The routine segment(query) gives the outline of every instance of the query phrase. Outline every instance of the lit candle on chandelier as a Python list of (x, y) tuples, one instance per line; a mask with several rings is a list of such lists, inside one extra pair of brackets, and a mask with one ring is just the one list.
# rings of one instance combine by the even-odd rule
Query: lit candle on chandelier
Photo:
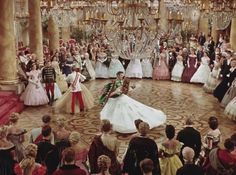
[(168, 18), (171, 19), (172, 19), (172, 11), (169, 11)]
[(222, 5), (222, 9), (226, 8), (225, 7), (225, 3), (223, 1)]
[(236, 9), (236, 3), (233, 4), (233, 9)]
[(202, 9), (204, 10), (206, 6), (204, 2), (202, 5)]

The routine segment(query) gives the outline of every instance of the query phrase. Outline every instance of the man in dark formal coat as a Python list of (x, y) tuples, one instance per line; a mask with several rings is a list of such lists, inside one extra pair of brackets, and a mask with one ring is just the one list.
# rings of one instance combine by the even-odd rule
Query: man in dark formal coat
[(86, 172), (79, 167), (75, 165), (75, 150), (74, 152), (73, 148), (66, 148), (63, 152), (63, 165), (57, 170), (52, 174), (55, 175), (86, 175)]
[(197, 51), (197, 59), (200, 64), (201, 60), (201, 59), (204, 55), (204, 51), (202, 46), (199, 46), (198, 50)]
[(226, 72), (222, 79), (221, 83), (217, 86), (213, 93), (213, 94), (219, 101), (220, 102), (221, 102), (228, 89), (229, 89), (236, 76), (236, 55), (235, 58), (231, 59), (230, 63), (231, 67), (228, 72)]
[[(187, 147), (187, 146), (193, 149), (195, 153), (195, 159), (200, 156), (199, 155), (201, 150), (201, 145), (202, 145), (201, 141), (201, 137), (200, 132), (193, 128), (193, 121), (192, 123), (191, 119), (187, 119), (185, 128), (180, 131), (177, 136), (177, 140), (178, 140), (184, 144), (182, 148)], [(183, 157), (181, 153), (180, 158), (182, 161), (183, 163)]]
[(201, 31), (200, 34), (198, 38), (198, 41), (199, 45), (203, 46), (206, 41), (205, 33), (204, 35)]
[(49, 175), (53, 173), (56, 170), (60, 160), (59, 159), (59, 152), (55, 145), (51, 144), (50, 137), (51, 139), (51, 134), (52, 130), (50, 126), (47, 125), (42, 128), (42, 132), (43, 140), (38, 143), (38, 149), (37, 151), (36, 162), (45, 165), (47, 168), (47, 174)]
[(184, 159), (184, 163), (183, 167), (179, 168), (176, 173), (176, 175), (204, 175), (204, 172), (202, 168), (196, 165), (195, 165), (193, 161), (194, 157), (195, 154), (193, 149), (189, 147), (185, 147), (182, 151), (182, 154)]
[(150, 159), (153, 161), (153, 167), (152, 174), (155, 175), (161, 175), (159, 161), (158, 152), (158, 148), (155, 142), (155, 141), (150, 138), (146, 137), (149, 130), (149, 126), (146, 122), (142, 122), (138, 125), (139, 129), (140, 136), (133, 137), (130, 141), (129, 144), (127, 151), (125, 155), (124, 160), (123, 173), (127, 173), (130, 175), (143, 175), (143, 174), (139, 165), (141, 161), (145, 159), (145, 158)]
[(223, 63), (221, 67), (220, 76), (221, 78), (225, 78), (225, 77), (229, 72), (231, 66), (230, 63), (232, 59), (232, 52), (230, 50), (226, 50), (226, 52), (222, 55), (225, 56), (226, 59), (223, 61)]
[(214, 63), (215, 55), (215, 43), (212, 36), (209, 36), (208, 43), (207, 48), (208, 46), (208, 51), (210, 60), (210, 64), (213, 64)]
[(177, 60), (177, 56), (176, 49), (175, 47), (171, 47), (169, 53), (169, 64), (168, 62), (169, 68), (169, 70), (171, 73)]

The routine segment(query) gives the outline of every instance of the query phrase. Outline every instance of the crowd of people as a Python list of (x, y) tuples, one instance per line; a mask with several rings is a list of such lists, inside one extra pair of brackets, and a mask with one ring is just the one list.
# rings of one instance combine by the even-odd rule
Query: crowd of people
[[(52, 105), (54, 112), (63, 112), (73, 114), (86, 111), (94, 106), (94, 99), (91, 93), (82, 82), (99, 78), (117, 78), (104, 87), (104, 92), (99, 100), (104, 107), (101, 113), (101, 134), (95, 136), (90, 146), (86, 147), (80, 143), (80, 133), (67, 130), (64, 118), (58, 118), (55, 127), (51, 123), (51, 117), (47, 115), (42, 117), (42, 127), (31, 129), (29, 143), (25, 143), (25, 130), (18, 125), (19, 114), (13, 113), (10, 117), (10, 126), (0, 126), (0, 174), (7, 175), (64, 175), (85, 174), (118, 175), (122, 174), (137, 175), (183, 175), (188, 174), (195, 175), (236, 175), (236, 133), (229, 138), (222, 138), (218, 125), (217, 117), (209, 117), (209, 130), (205, 136), (201, 135), (194, 127), (194, 123), (188, 119), (184, 128), (176, 134), (175, 127), (167, 124), (165, 129), (166, 140), (161, 143), (157, 143), (147, 135), (150, 129), (165, 123), (166, 117), (163, 112), (145, 105), (125, 95), (129, 88), (129, 82), (123, 77), (134, 78), (150, 78), (154, 80), (168, 80), (187, 83), (201, 83), (205, 92), (212, 93), (218, 99), (230, 119), (236, 120), (236, 56), (222, 35), (216, 45), (210, 35), (207, 39), (201, 32), (198, 37), (192, 36), (187, 46), (183, 46), (180, 41), (173, 46), (169, 46), (167, 42), (163, 41), (152, 50), (147, 58), (126, 60), (120, 57), (109, 43), (105, 35), (100, 34), (87, 41), (79, 43), (72, 39), (67, 42), (60, 41), (60, 49), (51, 52), (46, 44), (44, 48), (44, 62), (41, 66), (36, 55), (26, 47), (20, 48), (18, 58), (19, 63), (18, 72), (26, 87), (20, 98), (26, 106)], [(122, 159), (118, 158), (120, 144), (117, 138), (111, 134), (112, 130), (122, 133), (137, 133), (132, 135), (127, 149)], [(129, 53), (135, 49), (135, 42), (130, 45)], [(119, 104), (119, 108), (114, 109), (115, 104)], [(220, 142), (224, 147), (220, 147)]]
[[(218, 119), (215, 117), (210, 117), (208, 121), (209, 127), (206, 135), (201, 135), (199, 131), (194, 128), (194, 124), (191, 119), (187, 119), (184, 128), (176, 133), (174, 125), (166, 125), (165, 130), (166, 138), (161, 144), (157, 139), (157, 142), (148, 136), (150, 129), (149, 124), (139, 119), (134, 122), (137, 129), (137, 133), (131, 136), (127, 149), (121, 159), (119, 158), (120, 141), (112, 133), (112, 124), (107, 120), (101, 120), (101, 133), (93, 137), (90, 146), (86, 146), (81, 143), (81, 135), (76, 131), (71, 131), (66, 128), (66, 118), (57, 118), (56, 123), (52, 124), (50, 115), (46, 115), (42, 117), (42, 126), (38, 128), (33, 128), (29, 133), (30, 138), (26, 140), (26, 131), (18, 125), (19, 114), (13, 112), (10, 117), (10, 125), (5, 125), (0, 127), (0, 175), (81, 175), (94, 174), (101, 175), (119, 175), (123, 174), (136, 175), (224, 175), (236, 175), (236, 132), (229, 138), (222, 138), (221, 132), (218, 126)], [(224, 147), (221, 146), (223, 142)]]
[[(224, 36), (220, 35), (218, 42), (215, 44), (211, 35), (206, 38), (204, 34), (200, 33), (196, 38), (193, 34), (186, 46), (178, 42), (173, 46), (169, 46), (167, 42), (163, 40), (160, 45), (156, 46), (153, 50), (149, 49), (147, 58), (139, 59), (134, 58), (129, 60), (121, 58), (108, 41), (105, 35), (101, 34), (94, 36), (89, 40), (85, 41), (77, 42), (73, 39), (67, 42), (60, 41), (60, 48), (54, 51), (50, 51), (47, 45), (44, 46), (44, 66), (40, 67), (35, 54), (31, 53), (27, 47), (23, 47), (19, 49), (19, 73), (27, 86), (21, 98), (27, 106), (33, 106), (48, 104), (52, 105), (55, 100), (59, 101), (54, 105), (55, 111), (73, 113), (80, 112), (79, 105), (82, 111), (94, 107), (94, 100), (89, 90), (82, 83), (76, 90), (76, 95), (72, 93), (73, 77), (74, 72), (80, 72), (79, 82), (91, 80), (98, 78), (116, 78), (116, 73), (120, 71), (125, 73), (125, 77), (132, 78), (151, 78), (154, 80), (170, 80), (178, 82), (203, 84), (203, 89), (208, 93), (213, 93), (216, 98), (221, 102), (221, 106), (225, 108), (225, 112), (230, 119), (236, 120), (236, 79), (236, 56)], [(84, 98), (84, 102), (79, 104), (75, 104), (75, 109), (71, 111), (71, 96), (78, 99)]]

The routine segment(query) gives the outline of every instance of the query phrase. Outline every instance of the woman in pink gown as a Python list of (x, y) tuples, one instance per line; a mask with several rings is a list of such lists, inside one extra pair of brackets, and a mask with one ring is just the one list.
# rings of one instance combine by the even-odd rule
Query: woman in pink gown
[(23, 103), (28, 106), (35, 106), (44, 105), (48, 103), (49, 101), (46, 92), (41, 83), (41, 71), (37, 69), (36, 63), (32, 65), (32, 69), (30, 72), (26, 72), (27, 76), (29, 77), (28, 80), (28, 84), (25, 90), (21, 96), (21, 100), (25, 102)]
[(159, 61), (158, 61), (156, 66), (155, 67), (153, 71), (153, 79), (156, 80), (169, 80), (170, 78), (170, 74), (169, 69), (166, 62), (166, 55), (164, 49), (160, 55)]
[(75, 151), (76, 155), (75, 162), (76, 166), (78, 166), (83, 170), (85, 171), (87, 175), (89, 175), (88, 169), (86, 164), (88, 152), (87, 148), (83, 147), (80, 142), (80, 134), (78, 132), (74, 131), (70, 134), (69, 139), (71, 146)]

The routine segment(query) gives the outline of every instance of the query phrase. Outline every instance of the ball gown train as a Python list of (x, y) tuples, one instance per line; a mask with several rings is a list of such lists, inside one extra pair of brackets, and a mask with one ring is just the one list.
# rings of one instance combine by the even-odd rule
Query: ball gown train
[(33, 70), (31, 71), (26, 73), (29, 78), (29, 82), (25, 90), (22, 94), (20, 98), (23, 102), (24, 100), (24, 104), (28, 106), (35, 106), (44, 105), (48, 103), (49, 101), (45, 90), (43, 86), (40, 81), (41, 80), (40, 77), (41, 71), (39, 70)]
[[(55, 102), (53, 106), (53, 109), (55, 113), (59, 113), (62, 112), (67, 113), (71, 113), (71, 102), (72, 98), (71, 87), (62, 95), (62, 97)], [(81, 84), (82, 93), (82, 97), (84, 101), (85, 107), (85, 109), (91, 109), (94, 105), (94, 99), (91, 93), (86, 87), (86, 86), (81, 83), (80, 86)], [(75, 112), (75, 113), (79, 113), (80, 111), (80, 109), (78, 101), (76, 101)]]
[(151, 129), (160, 125), (164, 124), (166, 120), (166, 115), (161, 111), (147, 106), (133, 99), (126, 95), (123, 94), (118, 97), (114, 98), (109, 98), (109, 99), (100, 113), (100, 118), (109, 120), (112, 124), (113, 126), (113, 130), (118, 132), (121, 133), (133, 133), (137, 131), (134, 122), (136, 119), (140, 119), (146, 122), (150, 125), (150, 129)]

